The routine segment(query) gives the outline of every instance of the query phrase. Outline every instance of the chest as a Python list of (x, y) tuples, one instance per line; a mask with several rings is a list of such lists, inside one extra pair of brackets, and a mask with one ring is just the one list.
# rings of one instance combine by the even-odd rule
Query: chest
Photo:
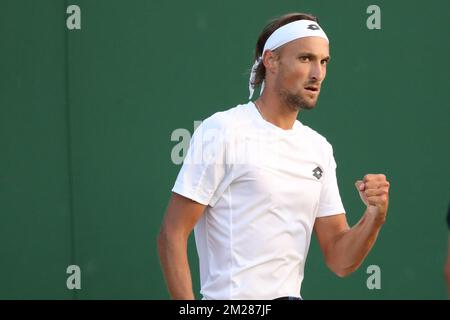
[(304, 211), (314, 212), (319, 202), (323, 181), (325, 176), (326, 160), (318, 147), (312, 144), (299, 141), (273, 138), (251, 143), (243, 139), (239, 148), (241, 155), (244, 150), (246, 154), (245, 161), (236, 164), (234, 169), (235, 175), (233, 183), (235, 191), (246, 197), (267, 199), (274, 209), (280, 208), (292, 212)]

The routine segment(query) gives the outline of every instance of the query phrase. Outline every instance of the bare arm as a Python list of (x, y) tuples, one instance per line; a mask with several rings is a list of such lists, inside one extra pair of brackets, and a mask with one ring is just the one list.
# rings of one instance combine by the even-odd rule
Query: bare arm
[(314, 230), (317, 236), (321, 249), (324, 254), (327, 266), (336, 274), (341, 277), (346, 276), (355, 271), (361, 264), (371, 249), (376, 239), (382, 225), (376, 222), (366, 210), (363, 216), (358, 223), (351, 228), (349, 228), (344, 214), (336, 215), (317, 219), (315, 225)]
[(315, 222), (314, 229), (327, 264), (330, 269), (339, 276), (343, 277), (355, 271), (361, 264), (373, 246), (386, 217), (388, 205), (388, 200), (389, 182), (387, 182), (384, 175), (366, 175), (363, 181), (358, 181), (356, 185), (360, 193), (361, 198), (367, 207), (362, 217), (357, 224), (350, 229), (344, 214), (325, 217), (317, 218)]
[(164, 275), (169, 292), (173, 299), (182, 299), (191, 300), (195, 299), (192, 288), (192, 282), (187, 253), (187, 246), (189, 235), (197, 222), (203, 213), (206, 206), (180, 195), (173, 193), (168, 205), (164, 219), (158, 238), (158, 251)]

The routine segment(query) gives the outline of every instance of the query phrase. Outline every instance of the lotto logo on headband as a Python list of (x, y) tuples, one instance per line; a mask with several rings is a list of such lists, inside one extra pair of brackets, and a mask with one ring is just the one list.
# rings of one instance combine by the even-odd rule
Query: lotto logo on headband
[(309, 24), (311, 25), (308, 25), (307, 29), (314, 30), (320, 30), (320, 27), (314, 24)]

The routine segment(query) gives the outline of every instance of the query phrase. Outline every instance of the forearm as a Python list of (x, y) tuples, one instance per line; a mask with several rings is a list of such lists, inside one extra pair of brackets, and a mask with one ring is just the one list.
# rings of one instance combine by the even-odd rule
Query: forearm
[(384, 223), (384, 219), (380, 219), (370, 213), (368, 209), (366, 209), (365, 213), (356, 225), (337, 236), (330, 251), (328, 265), (334, 272), (340, 276), (345, 276), (356, 270), (361, 264), (373, 246), (377, 238), (379, 231)]
[(192, 288), (192, 281), (188, 259), (187, 252), (187, 239), (182, 236), (167, 235), (164, 231), (160, 233), (158, 240), (158, 251), (164, 275), (168, 289), (172, 299), (183, 300), (193, 300), (195, 299)]

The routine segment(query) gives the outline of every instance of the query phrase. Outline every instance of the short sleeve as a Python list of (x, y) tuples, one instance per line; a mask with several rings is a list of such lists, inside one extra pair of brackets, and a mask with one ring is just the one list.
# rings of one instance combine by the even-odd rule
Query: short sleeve
[(333, 149), (331, 145), (329, 145), (329, 160), (323, 183), (321, 192), (320, 196), (318, 212), (316, 217), (322, 217), (344, 213), (345, 211), (340, 195), (337, 181), (336, 172), (336, 164), (333, 153)]
[(188, 150), (182, 166), (179, 172), (174, 185), (172, 191), (204, 205), (208, 205), (213, 206), (220, 196), (217, 191), (225, 176), (227, 171), (226, 160), (226, 138), (223, 120), (213, 115), (202, 122), (197, 128), (192, 136)]

